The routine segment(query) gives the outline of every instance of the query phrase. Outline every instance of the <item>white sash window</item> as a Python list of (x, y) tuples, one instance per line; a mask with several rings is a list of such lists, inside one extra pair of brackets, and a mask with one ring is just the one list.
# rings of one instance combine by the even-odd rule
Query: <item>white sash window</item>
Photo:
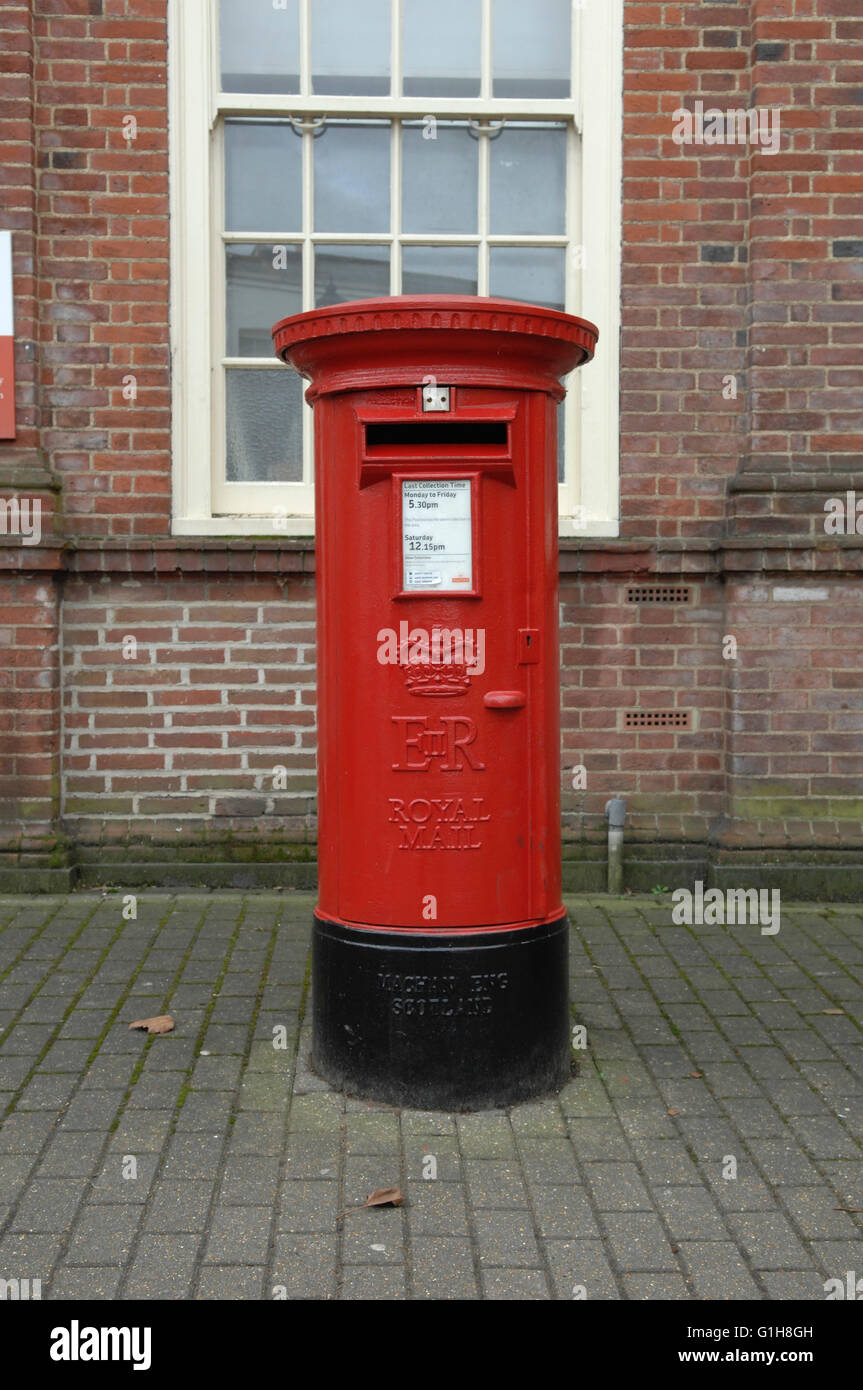
[(480, 294), (544, 304), (593, 319), (601, 330), (596, 360), (573, 376), (559, 416), (560, 534), (609, 537), (618, 534), (618, 375), (619, 367), (622, 0), (354, 0), (169, 0), (169, 78), (171, 167), (174, 534), (314, 534), (312, 421), (300, 378), (273, 357), (269, 328), (281, 317), (335, 302), (404, 293)]

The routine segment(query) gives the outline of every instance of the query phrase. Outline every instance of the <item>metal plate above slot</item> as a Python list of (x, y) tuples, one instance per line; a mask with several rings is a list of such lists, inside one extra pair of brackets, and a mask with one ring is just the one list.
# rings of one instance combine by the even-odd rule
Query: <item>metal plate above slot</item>
[(450, 387), (429, 383), (422, 386), (422, 408), (424, 412), (450, 412)]

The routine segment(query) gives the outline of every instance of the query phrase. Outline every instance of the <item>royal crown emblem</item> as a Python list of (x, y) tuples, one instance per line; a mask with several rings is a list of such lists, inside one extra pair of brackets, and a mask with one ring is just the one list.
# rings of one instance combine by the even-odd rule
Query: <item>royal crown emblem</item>
[(407, 662), (402, 664), (406, 672), (405, 683), (408, 690), (415, 695), (437, 697), (464, 694), (470, 689), (470, 675), (465, 664), (451, 663), (440, 664)]

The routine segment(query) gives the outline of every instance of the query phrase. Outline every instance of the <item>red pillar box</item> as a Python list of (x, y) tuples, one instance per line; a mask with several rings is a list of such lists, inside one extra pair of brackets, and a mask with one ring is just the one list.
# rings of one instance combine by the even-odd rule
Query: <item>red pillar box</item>
[(313, 945), (313, 1065), (331, 1082), (361, 1096), (418, 1107), (468, 1108), (509, 1104), (556, 1089), (569, 1073), (567, 922), (561, 902), (560, 863), (556, 405), (564, 394), (559, 378), (592, 357), (597, 328), (560, 312), (514, 302), (469, 297), (421, 296), (355, 302), (293, 316), (273, 327), (276, 354), (307, 378), (315, 414), (318, 635), (319, 895)]

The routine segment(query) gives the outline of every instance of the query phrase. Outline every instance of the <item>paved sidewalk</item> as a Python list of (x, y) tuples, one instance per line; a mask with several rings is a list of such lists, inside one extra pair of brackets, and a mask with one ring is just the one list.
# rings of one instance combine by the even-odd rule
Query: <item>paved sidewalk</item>
[[(309, 1071), (308, 956), (312, 897), (298, 893), (139, 894), (136, 919), (121, 894), (0, 898), (0, 1164), (0, 1279), (40, 1279), (42, 1298), (571, 1299), (583, 1290), (589, 1299), (824, 1299), (825, 1280), (863, 1274), (861, 1227), (863, 1202), (863, 1034), (863, 907), (783, 905), (781, 930), (672, 926), (669, 897), (572, 898), (572, 1022), (586, 1025), (588, 1046), (577, 1054), (577, 1073), (556, 1099), (502, 1111), (456, 1116), (371, 1105), (335, 1094)], [(129, 1021), (165, 1012), (176, 1018), (175, 1032), (154, 1038), (126, 1031)], [(404, 1207), (354, 1210), (373, 1188), (401, 1185)], [(274, 1048), (274, 1029), (284, 1027), (288, 1046)]]

